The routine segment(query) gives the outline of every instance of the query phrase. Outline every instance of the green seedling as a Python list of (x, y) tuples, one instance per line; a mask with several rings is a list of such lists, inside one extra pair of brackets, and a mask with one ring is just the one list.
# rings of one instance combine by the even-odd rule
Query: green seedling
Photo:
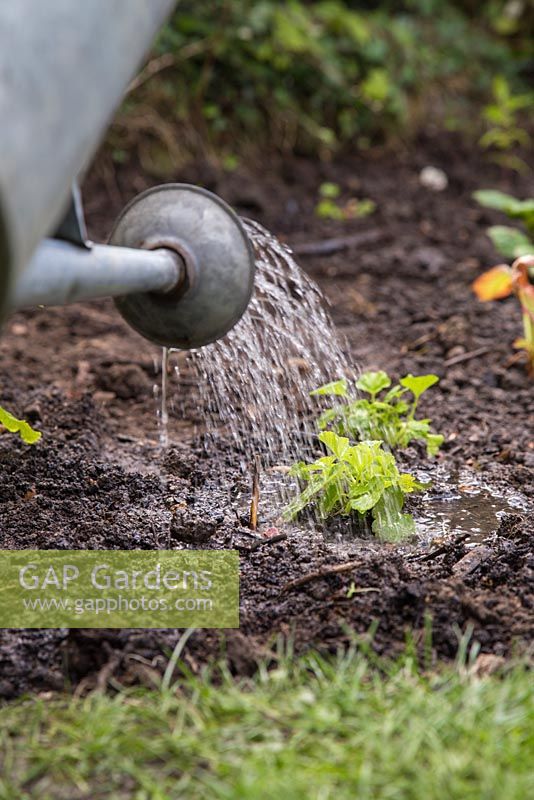
[(355, 399), (355, 393), (350, 391), (346, 380), (342, 379), (322, 386), (312, 392), (312, 396), (332, 396), (342, 398), (344, 402), (338, 403), (324, 411), (319, 417), (318, 425), (321, 430), (330, 429), (353, 440), (381, 440), (393, 448), (405, 448), (413, 441), (419, 441), (425, 444), (428, 455), (432, 456), (437, 453), (443, 441), (443, 436), (432, 431), (430, 419), (416, 419), (415, 415), (420, 397), (425, 391), (438, 382), (439, 378), (435, 375), (414, 376), (410, 374), (401, 379), (399, 383), (392, 386), (391, 378), (383, 371), (363, 373), (356, 382), (356, 388), (370, 397)]
[(0, 406), (0, 425), (7, 429), (9, 432), (18, 433), (21, 439), (28, 444), (33, 444), (40, 440), (42, 434), (31, 427), (29, 423), (23, 420), (18, 419), (9, 412)]
[(325, 182), (320, 186), (319, 191), (320, 199), (316, 206), (315, 211), (316, 215), (321, 218), (337, 220), (343, 220), (366, 217), (373, 213), (376, 208), (376, 204), (368, 198), (358, 200), (355, 198), (351, 198), (345, 203), (341, 205), (338, 199), (341, 193), (339, 185), (331, 182)]
[(512, 260), (534, 252), (534, 197), (523, 200), (516, 199), (512, 196), (497, 190), (478, 190), (472, 195), (482, 206), (503, 212), (511, 219), (516, 219), (523, 223), (527, 233), (515, 227), (499, 225), (490, 227), (487, 232), (496, 248), (503, 257)]
[(485, 302), (504, 298), (514, 293), (520, 302), (523, 326), (523, 337), (518, 338), (514, 343), (514, 347), (524, 350), (527, 356), (529, 374), (534, 377), (534, 255), (527, 255), (516, 259), (512, 265), (501, 264), (484, 273), (475, 280), (472, 286), (479, 300)]
[(393, 455), (383, 450), (381, 441), (365, 441), (352, 446), (347, 437), (338, 436), (334, 431), (323, 431), (318, 438), (325, 445), (328, 454), (311, 463), (298, 462), (291, 469), (291, 474), (297, 477), (303, 487), (301, 493), (285, 509), (284, 515), (287, 520), (295, 519), (306, 507), (313, 507), (321, 519), (337, 516), (350, 517), (355, 516), (363, 520), (369, 513), (372, 518), (372, 532), (384, 541), (400, 541), (415, 532), (415, 524), (411, 515), (402, 513), (405, 495), (426, 488), (409, 473), (400, 473)]

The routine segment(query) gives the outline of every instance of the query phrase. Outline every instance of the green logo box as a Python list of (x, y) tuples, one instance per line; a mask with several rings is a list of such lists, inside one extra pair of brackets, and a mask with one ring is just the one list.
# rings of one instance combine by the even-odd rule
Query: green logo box
[(0, 628), (239, 628), (239, 555), (237, 551), (196, 551), (21, 550), (0, 550)]

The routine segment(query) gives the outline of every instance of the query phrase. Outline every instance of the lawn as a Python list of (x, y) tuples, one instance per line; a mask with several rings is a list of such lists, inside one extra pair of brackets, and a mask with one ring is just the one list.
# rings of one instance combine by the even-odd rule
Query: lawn
[(163, 800), (178, 798), (341, 798), (376, 799), (526, 800), (534, 790), (534, 707), (531, 674), (523, 664), (508, 667), (505, 676), (498, 673), (481, 677), (473, 667), (459, 665), (429, 675), (415, 668), (411, 658), (385, 663), (353, 651), (332, 661), (313, 654), (296, 660), (287, 655), (272, 670), (261, 669), (254, 679), (235, 681), (229, 674), (183, 678), (171, 686), (153, 690), (119, 691), (114, 697), (93, 693), (83, 698), (48, 695), (7, 704), (2, 710), (2, 757), (1, 798), (53, 800), (109, 797)]

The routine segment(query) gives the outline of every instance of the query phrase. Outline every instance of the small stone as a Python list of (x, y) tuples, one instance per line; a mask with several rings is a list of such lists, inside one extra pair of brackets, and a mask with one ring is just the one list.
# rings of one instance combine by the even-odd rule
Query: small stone
[(471, 669), (471, 673), (476, 677), (480, 678), (492, 675), (504, 667), (506, 663), (504, 657), (498, 655), (487, 653), (482, 653), (477, 658)]
[(439, 192), (444, 191), (448, 185), (448, 178), (445, 172), (438, 168), (431, 166), (426, 166), (421, 171), (419, 175), (419, 181), (422, 186), (432, 191)]

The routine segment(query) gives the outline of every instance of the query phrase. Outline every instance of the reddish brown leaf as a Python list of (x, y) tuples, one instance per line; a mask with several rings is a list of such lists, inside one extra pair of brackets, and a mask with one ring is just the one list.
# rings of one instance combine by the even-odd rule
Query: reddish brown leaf
[(502, 264), (493, 268), (479, 276), (472, 284), (472, 288), (480, 301), (484, 302), (504, 298), (509, 296), (513, 290), (512, 270), (506, 265)]

